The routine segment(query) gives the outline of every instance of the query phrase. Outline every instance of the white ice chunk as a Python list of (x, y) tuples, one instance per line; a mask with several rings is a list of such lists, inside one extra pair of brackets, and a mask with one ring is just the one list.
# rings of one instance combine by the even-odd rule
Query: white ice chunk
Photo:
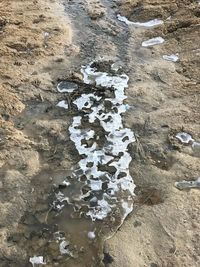
[(113, 155), (117, 155), (121, 152), (125, 152), (126, 151), (129, 144), (136, 141), (133, 133), (130, 129), (126, 128), (123, 129), (114, 131), (110, 134), (109, 134), (107, 138), (108, 144), (105, 148), (106, 151), (111, 151)]
[(159, 19), (154, 19), (146, 22), (140, 23), (142, 22), (134, 22), (130, 21), (125, 17), (118, 14), (117, 16), (118, 20), (123, 22), (127, 24), (128, 25), (132, 25), (138, 27), (149, 27), (147, 28), (158, 26), (163, 24), (163, 21)]
[(68, 248), (69, 244), (69, 242), (64, 240), (60, 243), (59, 248), (60, 252), (62, 255), (66, 254), (71, 255), (71, 253)]
[(92, 105), (94, 101), (92, 100), (97, 100), (98, 102), (101, 98), (102, 97), (98, 97), (93, 94), (82, 94), (81, 97), (77, 98), (73, 103), (78, 107), (78, 110), (82, 110), (84, 108), (91, 108)]
[(124, 220), (127, 216), (127, 215), (131, 213), (133, 209), (133, 204), (131, 203), (130, 205), (128, 202), (122, 201), (122, 207), (124, 210), (124, 214), (123, 218)]
[(91, 231), (89, 232), (88, 233), (88, 238), (91, 239), (95, 239), (96, 237), (95, 232)]
[(161, 37), (156, 37), (151, 39), (150, 39), (146, 41), (143, 41), (142, 44), (143, 47), (154, 46), (155, 45), (162, 44), (165, 40)]
[(45, 262), (44, 261), (43, 256), (33, 256), (35, 257), (30, 257), (29, 261), (33, 266), (34, 267), (36, 265), (40, 265), (38, 264), (44, 265), (47, 263)]
[(188, 144), (191, 140), (193, 143), (194, 140), (191, 135), (185, 132), (181, 132), (177, 134), (176, 137), (176, 138), (182, 142), (183, 143)]
[(100, 180), (90, 180), (90, 187), (92, 191), (97, 191), (102, 190), (102, 181)]
[(66, 109), (68, 109), (68, 103), (64, 100), (63, 100), (59, 102), (58, 103), (56, 106)]
[(97, 220), (95, 219), (102, 220), (107, 217), (107, 215), (111, 212), (112, 208), (111, 210), (111, 205), (104, 199), (100, 200), (98, 200), (98, 204), (97, 207), (96, 207), (92, 209), (88, 212), (87, 211), (87, 216), (90, 216), (93, 221)]
[(179, 60), (179, 56), (178, 55), (180, 54), (177, 53), (175, 54), (167, 55), (163, 55), (163, 59), (168, 61), (177, 62)]

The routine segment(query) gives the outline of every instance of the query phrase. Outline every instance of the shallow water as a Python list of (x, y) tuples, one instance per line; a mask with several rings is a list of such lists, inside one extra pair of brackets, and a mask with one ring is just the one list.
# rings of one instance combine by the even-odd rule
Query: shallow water
[[(94, 261), (92, 258), (98, 251), (97, 247), (90, 256), (91, 248), (91, 243), (101, 243), (102, 239), (106, 238), (121, 225), (126, 216), (132, 211), (132, 199), (134, 195), (134, 185), (133, 180), (129, 173), (129, 165), (132, 159), (128, 152), (128, 145), (135, 141), (134, 133), (129, 129), (123, 127), (122, 114), (127, 111), (127, 105), (123, 104), (126, 97), (125, 90), (128, 86), (128, 76), (124, 74), (120, 74), (109, 65), (110, 72), (101, 72), (98, 68), (102, 62), (93, 62), (88, 65), (82, 67), (83, 81), (87, 85), (91, 84), (95, 87), (89, 87), (72, 102), (79, 114), (73, 117), (71, 125), (69, 128), (70, 139), (74, 143), (75, 151), (81, 158), (76, 167), (74, 167), (70, 176), (63, 180), (63, 189), (56, 192), (53, 206), (56, 212), (56, 220), (59, 218), (60, 231), (68, 232), (70, 237), (69, 240), (61, 239), (59, 246), (63, 244), (73, 244), (77, 249), (76, 254), (83, 246), (87, 254), (87, 262)], [(62, 89), (65, 93), (68, 90), (69, 84), (66, 82)], [(66, 251), (65, 255), (74, 258), (74, 256)], [(80, 85), (76, 90), (81, 90)], [(104, 62), (101, 64), (108, 64)]]

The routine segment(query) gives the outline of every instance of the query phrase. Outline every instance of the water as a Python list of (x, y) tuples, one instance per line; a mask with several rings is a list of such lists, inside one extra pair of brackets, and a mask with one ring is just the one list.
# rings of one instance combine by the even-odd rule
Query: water
[[(115, 68), (108, 62), (94, 62), (82, 67), (81, 72), (83, 75), (83, 85), (72, 86), (66, 81), (62, 83), (62, 88), (58, 85), (58, 92), (69, 92), (69, 86), (75, 93), (72, 104), (77, 114), (73, 116), (71, 125), (68, 129), (71, 141), (74, 143), (75, 152), (80, 159), (71, 171), (71, 175), (62, 180), (62, 188), (56, 191), (53, 206), (56, 217), (51, 217), (52, 222), (59, 219), (59, 232), (68, 232), (68, 238), (64, 236), (57, 240), (61, 255), (71, 258), (79, 257), (81, 248), (84, 248), (86, 255), (84, 259), (95, 264), (94, 254), (98, 259), (98, 250), (100, 247), (101, 240), (108, 238), (121, 225), (128, 214), (132, 211), (134, 191), (135, 186), (132, 178), (129, 172), (129, 165), (132, 159), (128, 151), (128, 146), (135, 141), (134, 133), (130, 129), (123, 126), (123, 121), (122, 116), (128, 109), (124, 101), (126, 99), (125, 90), (128, 86), (129, 77), (125, 74)], [(63, 108), (64, 102), (61, 101), (59, 106)], [(106, 72), (102, 71), (105, 65)], [(93, 244), (93, 248), (91, 251), (91, 244)], [(71, 251), (69, 247), (71, 244)]]

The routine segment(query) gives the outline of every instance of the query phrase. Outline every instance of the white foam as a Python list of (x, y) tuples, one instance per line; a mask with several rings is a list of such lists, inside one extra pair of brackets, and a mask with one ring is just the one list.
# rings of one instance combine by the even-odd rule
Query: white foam
[(43, 261), (45, 260), (44, 259), (43, 256), (33, 256), (35, 257), (30, 257), (29, 261), (33, 266), (34, 267), (36, 265), (40, 265), (38, 264), (44, 265), (47, 263)]
[(66, 109), (68, 109), (68, 103), (64, 100), (63, 100), (59, 102), (58, 103), (56, 106)]
[(179, 54), (177, 53), (175, 54), (167, 55), (163, 55), (163, 59), (168, 61), (177, 62), (179, 59)]
[(142, 22), (134, 22), (130, 21), (125, 17), (118, 14), (117, 16), (118, 20), (124, 22), (125, 24), (134, 26), (139, 27), (145, 27), (149, 28), (161, 25), (163, 24), (163, 21), (159, 19), (154, 19), (146, 22), (140, 23)]
[(165, 41), (162, 37), (156, 37), (151, 39), (150, 39), (146, 41), (142, 42), (142, 46), (145, 47), (152, 46), (156, 45), (161, 44)]

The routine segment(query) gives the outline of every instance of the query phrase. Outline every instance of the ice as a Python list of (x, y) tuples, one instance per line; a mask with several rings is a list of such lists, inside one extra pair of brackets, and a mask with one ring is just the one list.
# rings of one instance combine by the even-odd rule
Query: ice
[(179, 189), (180, 190), (195, 188), (200, 188), (200, 177), (198, 178), (194, 181), (189, 181), (183, 180), (179, 182), (175, 182), (175, 187)]
[(151, 39), (150, 39), (146, 41), (142, 42), (142, 46), (145, 47), (152, 46), (156, 45), (161, 44), (165, 41), (162, 37), (156, 37)]
[(192, 141), (193, 143), (194, 140), (191, 135), (185, 132), (179, 132), (176, 136), (176, 138), (182, 142), (183, 143), (187, 144)]
[(125, 17), (118, 14), (117, 16), (118, 20), (123, 22), (127, 24), (128, 25), (132, 25), (138, 27), (145, 27), (149, 28), (161, 25), (163, 24), (163, 21), (159, 19), (154, 19), (146, 22), (140, 23), (142, 22), (134, 22), (130, 21)]
[(69, 242), (64, 240), (60, 242), (62, 243), (59, 244), (59, 248), (61, 255), (65, 255), (66, 254), (70, 256), (71, 256), (71, 253), (68, 247), (69, 246)]
[[(131, 200), (127, 200), (127, 196), (133, 196), (135, 186), (132, 178), (129, 173), (129, 165), (132, 159), (128, 151), (128, 145), (135, 141), (134, 133), (130, 129), (123, 126), (122, 113), (125, 113), (129, 108), (128, 104), (124, 104), (124, 100), (126, 99), (125, 90), (128, 86), (129, 77), (125, 74), (110, 73), (99, 71), (96, 67), (92, 67), (94, 61), (88, 65), (82, 66), (81, 71), (83, 75), (83, 82), (86, 84), (103, 87), (105, 91), (112, 90), (111, 96), (106, 98), (99, 95), (98, 87), (94, 90), (90, 87), (75, 99), (73, 103), (82, 114), (79, 116), (74, 116), (69, 130), (70, 138), (74, 144), (78, 153), (82, 157), (77, 164), (77, 172), (72, 175), (77, 182), (81, 181), (81, 177), (84, 176), (84, 184), (86, 190), (81, 191), (79, 197), (66, 196), (59, 191), (56, 195), (57, 200), (56, 205), (62, 206), (67, 199), (67, 204), (77, 202), (76, 205), (84, 205), (83, 202), (87, 197), (89, 203), (85, 205), (89, 208), (84, 213), (93, 220), (104, 220), (118, 205), (122, 205), (121, 196), (126, 196), (124, 207), (121, 207), (122, 217), (127, 215), (131, 210), (130, 205)], [(105, 137), (100, 141), (99, 131), (101, 125), (101, 134)], [(89, 205), (93, 198), (94, 201), (92, 206)], [(106, 106), (105, 101), (111, 104)], [(73, 186), (72, 183), (67, 186)], [(65, 87), (63, 84), (62, 91)]]
[(57, 88), (58, 92), (63, 93), (70, 93), (78, 89), (78, 85), (76, 83), (67, 81), (62, 81), (58, 83)]
[(68, 102), (67, 104), (65, 100), (63, 100), (59, 102), (58, 103), (56, 106), (66, 109), (68, 109)]
[(167, 55), (163, 55), (163, 59), (168, 61), (177, 62), (179, 59), (179, 54), (177, 53), (175, 54)]
[(30, 257), (29, 261), (33, 266), (34, 267), (36, 265), (41, 265), (39, 264), (44, 265), (47, 263), (45, 262), (44, 261), (43, 256), (33, 256), (35, 257)]

